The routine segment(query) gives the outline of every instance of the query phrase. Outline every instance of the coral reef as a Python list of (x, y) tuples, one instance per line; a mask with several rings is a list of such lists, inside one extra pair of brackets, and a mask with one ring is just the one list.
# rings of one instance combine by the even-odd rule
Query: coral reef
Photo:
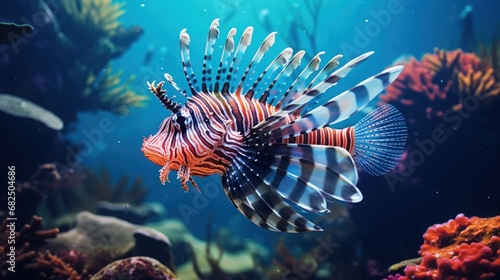
[[(456, 153), (457, 146), (469, 147), (468, 154), (484, 155), (484, 159), (489, 158), (492, 151), (488, 152), (478, 146), (479, 142), (484, 147), (493, 147), (497, 137), (493, 132), (498, 125), (496, 121), (499, 115), (500, 101), (500, 90), (499, 69), (493, 61), (499, 60), (493, 55), (485, 55), (481, 57), (473, 53), (466, 53), (459, 49), (452, 51), (436, 49), (433, 54), (425, 54), (420, 62), (413, 58), (405, 63), (405, 68), (399, 77), (386, 89), (386, 93), (380, 96), (381, 103), (390, 103), (402, 111), (408, 123), (408, 141), (400, 163), (396, 169), (386, 175), (392, 188), (397, 184), (404, 182), (408, 186), (414, 186), (420, 184), (427, 184), (430, 177), (423, 175), (445, 164), (457, 174), (462, 166), (451, 166), (455, 162), (438, 162)], [(446, 149), (440, 148), (440, 157), (422, 166), (427, 156), (431, 156), (437, 149), (437, 145), (446, 142)], [(437, 176), (444, 179), (452, 177), (445, 171)], [(471, 171), (467, 169), (462, 172)], [(410, 180), (405, 179), (411, 176)]]
[(4, 3), (2, 20), (17, 22), (25, 22), (29, 20), (27, 15), (37, 15), (34, 26), (34, 31), (25, 37), (20, 37), (9, 45), (0, 45), (0, 68), (4, 74), (0, 82), (0, 92), (24, 99), (36, 104), (62, 119), (54, 125), (53, 117), (46, 123), (57, 129), (63, 128), (60, 124), (64, 122), (64, 130), (55, 131), (41, 123), (1, 113), (5, 120), (3, 128), (11, 133), (11, 137), (4, 139), (4, 143), (7, 153), (1, 160), (4, 165), (15, 165), (24, 172), (18, 175), (20, 180), (27, 180), (27, 176), (36, 169), (37, 165), (46, 162), (65, 162), (66, 150), (62, 147), (74, 145), (61, 136), (71, 130), (79, 112), (95, 112), (101, 110), (121, 115), (128, 114), (131, 108), (143, 106), (147, 97), (139, 93), (133, 85), (133, 76), (128, 77), (121, 71), (112, 71), (111, 61), (120, 56), (142, 35), (143, 31), (139, 26), (125, 27), (117, 20), (124, 13), (123, 5), (107, 0), (78, 0), (60, 1), (30, 0), (29, 1)]
[[(482, 62), (479, 57), (472, 53), (465, 53), (460, 50), (448, 51), (436, 49), (434, 54), (425, 54), (420, 62), (413, 58), (404, 64), (405, 68), (399, 77), (386, 89), (386, 93), (380, 96), (382, 103), (390, 103), (405, 111), (405, 116), (412, 125), (422, 126), (425, 120), (442, 124), (445, 112), (449, 110), (458, 111), (464, 106), (467, 96), (486, 97), (500, 95), (500, 81), (496, 79), (493, 68)], [(411, 106), (411, 110), (405, 110), (405, 106)]]
[(430, 227), (423, 236), (424, 242), (420, 249), (419, 253), (422, 257), (421, 262), (415, 265), (411, 264), (404, 269), (405, 275), (397, 279), (404, 280), (413, 279), (417, 280), (422, 279), (497, 279), (500, 275), (500, 216), (489, 218), (467, 217), (460, 213), (455, 219), (443, 224), (438, 224)]
[[(121, 79), (123, 75), (122, 71), (113, 72), (110, 62), (111, 59), (118, 57), (135, 42), (143, 32), (137, 25), (126, 30), (118, 20), (125, 13), (123, 9), (124, 3), (114, 3), (110, 0), (73, 0), (62, 2), (62, 8), (64, 12), (61, 21), (61, 32), (68, 35), (62, 43), (63, 49), (71, 52), (67, 54), (77, 60), (70, 60), (65, 64), (70, 64), (68, 75), (74, 86), (78, 86), (81, 90), (73, 98), (72, 104), (81, 110), (89, 110), (94, 111), (99, 109), (111, 111), (116, 114), (129, 114), (129, 107), (139, 107), (144, 106), (143, 102), (149, 98), (132, 90), (131, 84), (134, 79), (133, 75), (124, 81)], [(84, 62), (79, 59), (85, 57)]]
[[(110, 279), (111, 275), (119, 275), (120, 269), (126, 269), (129, 274), (117, 279), (168, 279), (177, 279), (173, 273), (175, 269), (172, 259), (171, 244), (168, 238), (158, 231), (149, 228), (139, 227), (114, 218), (100, 217), (84, 212), (79, 215), (77, 227), (71, 231), (59, 234), (59, 229), (42, 230), (42, 219), (37, 216), (33, 216), (31, 223), (24, 225), (20, 231), (12, 235), (13, 229), (11, 223), (5, 219), (0, 226), (0, 279), (18, 279), (87, 280), (95, 273), (94, 279)], [(114, 260), (124, 257), (135, 256), (139, 253), (142, 257), (119, 260), (97, 273), (102, 268)], [(15, 264), (15, 272), (7, 270)], [(160, 260), (153, 259), (147, 257), (156, 257)], [(15, 245), (14, 256), (12, 252), (14, 245)], [(8, 241), (15, 240), (15, 244)]]
[(111, 105), (108, 107), (112, 112), (121, 115), (127, 115), (130, 111), (130, 107), (145, 107), (144, 101), (148, 100), (147, 96), (138, 94), (131, 89), (131, 85), (135, 78), (132, 74), (126, 81), (122, 81), (123, 71), (121, 70), (113, 72), (111, 65), (108, 65), (104, 71), (100, 72), (98, 76), (93, 73), (89, 73), (84, 87), (83, 96), (88, 97), (93, 95), (98, 96), (102, 103)]
[(38, 275), (38, 279), (43, 278), (47, 279), (62, 280), (64, 279), (69, 280), (78, 280), (85, 279), (86, 271), (82, 271), (78, 272), (70, 265), (66, 263), (60, 258), (47, 251), (43, 252), (39, 252), (34, 263), (28, 265), (26, 269), (29, 270), (37, 271)]
[[(25, 224), (20, 231), (16, 232), (14, 236), (15, 244), (9, 243), (9, 237), (14, 230), (8, 220), (4, 219), (0, 227), (0, 278), (5, 279), (48, 279), (46, 278), (38, 278), (39, 273), (35, 268), (38, 262), (40, 255), (36, 255), (43, 246), (47, 244), (48, 240), (55, 238), (59, 232), (58, 228), (42, 230), (42, 219), (37, 216), (33, 216), (31, 221), (29, 224)], [(11, 246), (15, 245), (15, 251), (14, 260), (11, 259)], [(13, 265), (14, 264), (16, 272), (14, 273), (7, 269)], [(8, 261), (14, 261), (11, 263)]]
[(156, 260), (148, 257), (131, 257), (131, 258), (119, 260), (112, 263), (103, 268), (90, 279), (93, 280), (122, 279), (152, 280), (174, 280), (178, 279), (173, 272)]
[(81, 1), (64, 1), (62, 2), (64, 9), (71, 17), (77, 25), (83, 27), (80, 29), (87, 31), (91, 34), (97, 34), (101, 36), (113, 36), (116, 32), (116, 30), (121, 24), (116, 20), (126, 12), (122, 9), (125, 3), (112, 3), (111, 0), (83, 0)]

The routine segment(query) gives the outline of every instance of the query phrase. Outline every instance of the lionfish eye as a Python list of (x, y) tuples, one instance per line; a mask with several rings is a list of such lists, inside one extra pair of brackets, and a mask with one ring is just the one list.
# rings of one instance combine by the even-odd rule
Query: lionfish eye
[(189, 128), (191, 124), (191, 117), (188, 112), (182, 111), (178, 112), (172, 117), (172, 118), (174, 126), (178, 129), (183, 132), (185, 132), (187, 128)]

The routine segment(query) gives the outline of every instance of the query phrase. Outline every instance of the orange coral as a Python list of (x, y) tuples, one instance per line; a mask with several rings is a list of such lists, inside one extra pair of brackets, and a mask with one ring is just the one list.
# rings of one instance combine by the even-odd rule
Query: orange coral
[(416, 265), (408, 265), (405, 269), (405, 276), (398, 278), (400, 280), (404, 280), (411, 279), (415, 280), (424, 279), (497, 279), (500, 275), (500, 216), (489, 218), (467, 217), (460, 213), (455, 219), (443, 224), (435, 225), (429, 228), (424, 235), (424, 242), (419, 252), (422, 257), (421, 262)]
[[(387, 87), (386, 93), (380, 97), (383, 103), (399, 104), (403, 106), (412, 106), (412, 111), (420, 111), (421, 115), (412, 116), (416, 118), (423, 118), (442, 117), (444, 112), (450, 108), (456, 111), (461, 109), (466, 96), (497, 96), (500, 92), (500, 82), (495, 79), (494, 69), (473, 53), (465, 53), (461, 50), (447, 51), (436, 49), (434, 54), (425, 54), (420, 62), (413, 58), (405, 64), (405, 68), (396, 81)], [(415, 119), (410, 119), (414, 123)]]

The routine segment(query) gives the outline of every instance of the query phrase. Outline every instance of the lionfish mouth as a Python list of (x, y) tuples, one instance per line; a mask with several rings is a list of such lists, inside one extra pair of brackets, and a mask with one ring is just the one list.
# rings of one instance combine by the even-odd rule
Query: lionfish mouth
[(173, 163), (169, 161), (167, 161), (167, 162), (159, 171), (160, 175), (159, 176), (160, 181), (164, 186), (165, 182), (170, 182), (168, 178), (168, 177), (170, 170), (176, 170), (178, 171), (177, 175), (177, 179), (179, 179), (181, 183), (182, 187), (185, 191), (186, 193), (189, 189), (189, 188), (187, 184), (188, 180), (198, 192), (201, 192), (198, 186), (191, 175), (189, 166), (185, 165), (181, 165), (177, 163)]

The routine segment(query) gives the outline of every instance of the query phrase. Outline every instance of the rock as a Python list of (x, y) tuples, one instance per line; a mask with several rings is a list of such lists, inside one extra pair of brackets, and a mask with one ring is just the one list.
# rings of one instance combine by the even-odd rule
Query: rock
[(133, 254), (137, 256), (146, 256), (152, 257), (159, 261), (166, 266), (175, 273), (175, 268), (171, 249), (172, 245), (169, 239), (165, 235), (158, 231), (153, 229), (147, 228), (140, 228), (134, 231), (133, 235), (135, 239), (135, 248)]
[[(101, 260), (106, 259), (111, 260), (120, 258), (126, 256), (134, 256), (139, 255), (157, 258), (161, 261), (165, 261), (164, 265), (171, 266), (171, 254), (170, 250), (171, 244), (167, 237), (160, 232), (149, 228), (138, 226), (116, 218), (96, 215), (89, 212), (80, 212), (76, 218), (76, 227), (67, 232), (59, 234), (57, 238), (49, 242), (46, 249), (56, 253), (63, 252), (67, 252), (73, 250), (84, 254), (88, 259)], [(103, 263), (101, 267), (108, 263)]]
[(137, 226), (115, 218), (95, 215), (89, 212), (80, 212), (76, 218), (76, 227), (67, 232), (61, 234), (49, 244), (47, 249), (53, 252), (68, 251), (73, 250), (81, 252), (89, 256), (99, 253), (110, 253), (117, 257), (123, 255), (132, 249), (135, 245), (135, 241), (133, 237), (133, 233), (137, 228)]
[(163, 214), (162, 210), (155, 206), (151, 206), (146, 204), (140, 206), (136, 206), (126, 203), (113, 203), (105, 201), (100, 201), (97, 205), (97, 212), (99, 215), (110, 216), (118, 218), (129, 222), (135, 224), (141, 225), (151, 221), (162, 216)]
[(112, 263), (103, 268), (92, 277), (91, 280), (126, 280), (130, 279), (139, 280), (174, 280), (178, 279), (172, 271), (155, 259), (146, 257), (133, 257), (125, 259), (119, 260)]

